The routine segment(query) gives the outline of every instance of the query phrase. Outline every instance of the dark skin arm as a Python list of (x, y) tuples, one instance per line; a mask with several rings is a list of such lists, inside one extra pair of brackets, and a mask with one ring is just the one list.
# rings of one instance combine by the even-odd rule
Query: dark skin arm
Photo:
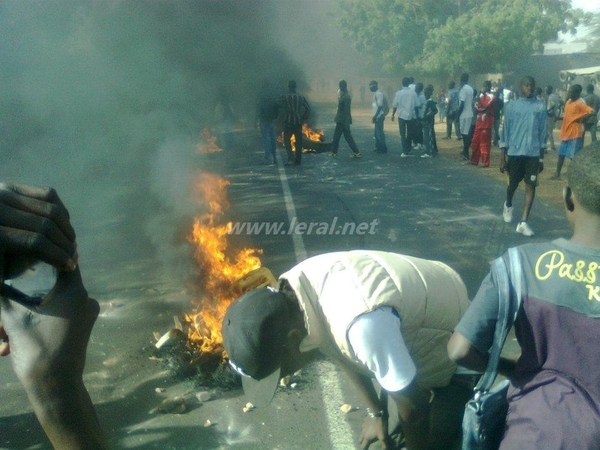
[[(489, 358), (489, 354), (483, 353), (476, 349), (468, 339), (458, 332), (454, 332), (447, 345), (448, 354), (451, 360), (463, 367), (479, 372), (485, 372)], [(514, 371), (516, 363), (515, 361), (500, 357), (498, 368), (498, 372), (506, 377), (510, 377)]]
[(88, 393), (83, 383), (83, 372), (88, 341), (99, 310), (97, 301), (89, 298), (83, 285), (77, 264), (75, 233), (69, 221), (69, 214), (54, 190), (20, 185), (0, 184), (0, 277), (10, 279), (34, 261), (43, 261), (55, 267), (58, 271), (56, 283), (39, 306), (23, 303), (7, 298), (0, 298), (0, 340), (0, 356), (10, 355), (14, 371), (25, 390), (36, 415), (53, 446), (58, 449), (103, 449), (107, 446)]
[(353, 384), (357, 389), (367, 408), (374, 412), (383, 411), (383, 415), (377, 418), (365, 417), (360, 438), (360, 445), (362, 449), (367, 449), (373, 443), (379, 441), (382, 449), (386, 449), (391, 448), (391, 442), (388, 433), (388, 421), (387, 404), (383, 404), (378, 395), (373, 385), (371, 378), (359, 374), (340, 360), (339, 363)]

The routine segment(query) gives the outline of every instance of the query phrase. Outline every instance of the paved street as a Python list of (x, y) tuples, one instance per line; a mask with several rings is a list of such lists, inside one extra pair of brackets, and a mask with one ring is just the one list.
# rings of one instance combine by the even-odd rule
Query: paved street
[[(159, 361), (152, 360), (153, 332), (164, 333), (173, 326), (173, 318), (191, 310), (185, 276), (193, 269), (185, 236), (189, 234), (193, 217), (203, 211), (192, 209), (184, 198), (189, 179), (196, 171), (206, 171), (229, 179), (229, 207), (222, 219), (236, 222), (282, 224), (276, 233), (242, 233), (229, 237), (232, 250), (248, 246), (263, 249), (262, 261), (276, 276), (300, 260), (323, 252), (363, 248), (398, 252), (445, 262), (460, 272), (472, 298), (488, 269), (488, 262), (510, 246), (568, 235), (568, 225), (557, 203), (536, 198), (530, 222), (537, 235), (530, 239), (514, 232), (517, 223), (506, 225), (501, 216), (506, 184), (486, 172), (443, 155), (433, 159), (400, 158), (397, 125), (386, 121), (389, 154), (375, 155), (368, 109), (355, 107), (354, 135), (364, 157), (358, 160), (349, 159), (350, 151), (343, 139), (337, 160), (322, 154), (305, 154), (301, 166), (275, 166), (261, 166), (262, 152), (254, 128), (237, 128), (233, 147), (217, 153), (197, 155), (186, 142), (148, 156), (148, 161), (114, 161), (98, 168), (88, 183), (69, 182), (61, 193), (73, 216), (78, 235), (83, 275), (90, 294), (100, 300), (103, 310), (93, 334), (85, 378), (112, 447), (138, 449), (355, 449), (364, 415), (361, 409), (345, 415), (339, 409), (343, 403), (362, 406), (351, 385), (339, 370), (324, 360), (303, 371), (296, 389), (282, 389), (268, 408), (243, 413), (246, 401), (239, 390), (210, 389), (211, 401), (198, 402), (193, 394), (204, 389), (169, 375)], [(50, 449), (6, 360), (0, 361), (0, 449)], [(154, 411), (164, 397), (183, 395), (189, 403), (185, 414), (161, 414)], [(331, 140), (334, 111), (331, 104), (319, 105), (319, 126)], [(515, 195), (515, 211), (522, 209), (523, 188)], [(159, 186), (148, 181), (158, 170), (161, 174)], [(185, 161), (186, 173), (177, 172), (180, 161)], [(496, 167), (498, 154), (495, 148), (491, 163)], [(12, 175), (5, 169), (0, 174), (6, 180)], [(33, 181), (46, 184), (42, 177)], [(182, 206), (176, 202), (181, 193)]]

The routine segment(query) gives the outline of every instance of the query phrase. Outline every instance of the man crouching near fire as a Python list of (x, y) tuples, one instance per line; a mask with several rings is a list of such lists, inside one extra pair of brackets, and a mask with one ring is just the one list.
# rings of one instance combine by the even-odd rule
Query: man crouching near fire
[(280, 378), (295, 372), (315, 358), (319, 352), (333, 358), (343, 367), (362, 395), (367, 408), (360, 440), (361, 447), (366, 450), (372, 442), (380, 441), (383, 449), (390, 448), (387, 403), (378, 397), (372, 379), (376, 380), (396, 404), (406, 448), (410, 450), (451, 448), (459, 441), (464, 405), (471, 396), (473, 383), (472, 376), (456, 374), (457, 366), (447, 357), (446, 346), (454, 328), (469, 304), (466, 289), (459, 275), (444, 263), (387, 252), (358, 250), (325, 254), (307, 259), (280, 276), (279, 289), (261, 288), (246, 293), (230, 305), (223, 322), (223, 337), (230, 364), (242, 377), (244, 391), (254, 406), (267, 406), (273, 397)]

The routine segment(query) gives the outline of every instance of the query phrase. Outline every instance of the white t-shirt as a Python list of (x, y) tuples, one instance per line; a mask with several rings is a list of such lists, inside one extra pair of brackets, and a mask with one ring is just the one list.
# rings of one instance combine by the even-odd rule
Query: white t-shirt
[(474, 90), (470, 85), (466, 84), (462, 86), (459, 92), (459, 102), (464, 102), (464, 107), (462, 112), (460, 116), (460, 119), (470, 118), (474, 116), (473, 109), (473, 104)]
[(409, 353), (401, 333), (401, 320), (390, 306), (382, 306), (371, 312), (359, 316), (348, 331), (348, 339), (357, 358), (371, 370), (382, 388), (389, 392), (397, 392), (407, 387), (412, 381), (416, 375), (416, 367)]
[[(374, 116), (377, 112), (378, 108), (383, 107), (383, 100), (384, 96), (382, 92), (378, 90), (374, 93), (372, 103), (373, 111)], [(380, 116), (384, 113), (381, 110), (379, 116)]]

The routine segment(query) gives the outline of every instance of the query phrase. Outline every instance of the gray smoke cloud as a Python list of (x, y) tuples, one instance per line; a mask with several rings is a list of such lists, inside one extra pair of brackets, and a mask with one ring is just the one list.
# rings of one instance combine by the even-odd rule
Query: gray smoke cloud
[[(215, 104), (223, 95), (231, 99), (233, 108), (252, 118), (255, 98), (263, 79), (270, 79), (272, 86), (286, 86), (289, 79), (295, 78), (303, 92), (308, 92), (304, 69), (311, 62), (310, 52), (320, 55), (312, 69), (326, 71), (322, 49), (316, 48), (315, 29), (332, 30), (321, 1), (292, 2), (275, 0), (179, 0), (175, 1), (121, 0), (86, 1), (76, 0), (0, 0), (0, 78), (3, 84), (0, 99), (0, 180), (55, 186), (71, 211), (78, 234), (86, 237), (79, 243), (82, 259), (95, 268), (115, 266), (115, 261), (159, 257), (177, 273), (185, 273), (180, 264), (187, 265), (185, 234), (198, 207), (190, 197), (190, 182), (199, 164), (195, 150), (202, 128), (214, 125)], [(86, 256), (92, 247), (104, 251)], [(309, 47), (303, 44), (303, 36), (310, 36)]]
[(272, 8), (275, 2), (267, 0), (121, 1), (15, 0), (0, 2), (0, 21), (2, 94), (0, 98), (0, 176), (2, 180), (55, 186), (69, 207), (80, 235), (93, 225), (105, 225), (108, 234), (96, 237), (105, 241), (106, 255), (93, 255), (99, 264), (106, 264), (135, 252), (149, 253), (147, 240), (153, 243), (154, 249), (162, 258), (177, 259), (184, 246), (178, 235), (178, 218), (184, 220), (198, 208), (190, 199), (189, 179), (199, 167), (195, 148), (202, 128), (213, 125), (215, 105), (221, 95), (226, 95), (246, 112), (253, 109), (254, 96), (263, 78), (282, 83), (291, 77), (303, 80), (302, 71), (274, 44)]

